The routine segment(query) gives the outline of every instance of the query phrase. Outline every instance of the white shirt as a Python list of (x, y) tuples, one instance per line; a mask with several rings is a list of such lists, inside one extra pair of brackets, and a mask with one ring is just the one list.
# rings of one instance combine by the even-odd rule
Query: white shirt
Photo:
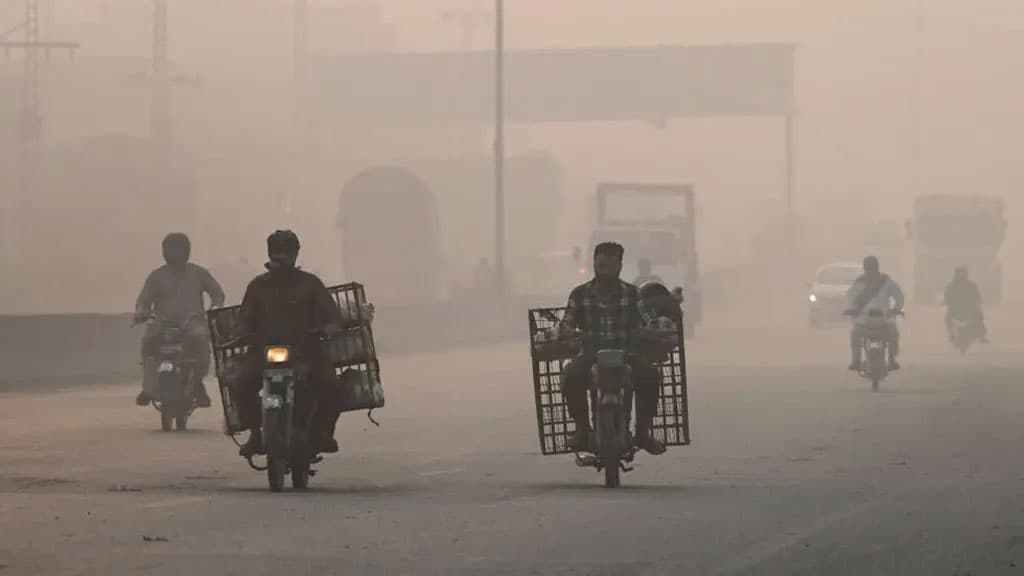
[[(867, 304), (856, 319), (861, 320), (865, 319), (870, 311), (877, 310), (883, 313), (887, 313), (891, 310), (902, 310), (905, 303), (905, 298), (902, 290), (898, 283), (888, 277), (877, 293)], [(847, 303), (848, 309), (853, 309), (858, 298), (866, 286), (865, 280), (859, 279), (847, 290)]]

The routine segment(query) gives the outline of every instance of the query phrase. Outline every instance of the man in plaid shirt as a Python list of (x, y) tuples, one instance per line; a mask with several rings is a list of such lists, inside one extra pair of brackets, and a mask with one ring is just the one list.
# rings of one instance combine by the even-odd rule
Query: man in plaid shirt
[[(562, 330), (580, 330), (583, 340), (583, 353), (565, 366), (563, 377), (563, 389), (572, 419), (576, 422), (575, 449), (582, 452), (587, 450), (590, 429), (587, 396), (595, 353), (600, 350), (613, 349), (628, 350), (631, 332), (647, 326), (650, 322), (637, 287), (620, 279), (624, 250), (620, 244), (608, 242), (597, 245), (594, 251), (594, 279), (574, 289), (570, 295), (562, 325)], [(651, 435), (651, 425), (657, 409), (658, 386), (659, 374), (651, 364), (631, 354), (630, 361), (636, 393), (637, 416), (635, 445), (653, 454), (662, 454), (666, 446)]]

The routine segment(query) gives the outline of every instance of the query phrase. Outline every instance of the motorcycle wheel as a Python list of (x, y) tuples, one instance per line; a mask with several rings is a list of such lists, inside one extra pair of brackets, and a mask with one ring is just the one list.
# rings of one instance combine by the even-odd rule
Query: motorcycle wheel
[(875, 392), (879, 391), (879, 385), (881, 381), (885, 376), (887, 368), (884, 350), (871, 350), (869, 353), (869, 372), (872, 383), (872, 391)]
[(164, 405), (161, 405), (160, 413), (161, 421), (161, 427), (162, 431), (167, 432), (172, 431), (174, 422), (174, 418), (168, 406)]
[(268, 483), (271, 491), (276, 493), (283, 490), (288, 461), (287, 456), (284, 452), (284, 435), (281, 424), (281, 414), (276, 411), (266, 411), (264, 415), (263, 428), (263, 435), (266, 451), (267, 471)]
[(292, 489), (301, 490), (308, 488), (311, 457), (308, 450), (308, 435), (305, 431), (296, 430), (293, 439), (293, 448), (291, 468)]
[(604, 472), (605, 480), (604, 484), (606, 488), (616, 488), (620, 486), (620, 470), (619, 465), (621, 452), (620, 440), (621, 436), (617, 425), (620, 418), (618, 407), (613, 405), (601, 407), (598, 432), (601, 461)]

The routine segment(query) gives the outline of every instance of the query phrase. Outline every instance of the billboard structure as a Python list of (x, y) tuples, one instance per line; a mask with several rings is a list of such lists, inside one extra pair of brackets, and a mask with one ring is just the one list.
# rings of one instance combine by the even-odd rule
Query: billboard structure
[[(333, 119), (348, 131), (398, 125), (413, 132), (419, 127), (484, 124), (494, 122), (497, 131), (505, 123), (665, 122), (678, 118), (743, 117), (776, 117), (782, 120), (780, 133), (785, 150), (785, 205), (788, 216), (793, 212), (795, 189), (795, 44), (746, 44), (696, 47), (684, 46), (622, 47), (432, 53), (382, 53), (321, 56), (314, 59), (309, 94), (320, 117)], [(496, 231), (495, 244), (496, 260), (503, 261), (503, 177), (495, 176)], [(495, 143), (496, 166), (503, 165), (500, 131)]]
[[(705, 46), (604, 47), (507, 51), (504, 58), (504, 120), (510, 123), (647, 121), (659, 122), (688, 117), (776, 117), (782, 119), (782, 140), (785, 147), (787, 213), (792, 211), (795, 192), (795, 45), (782, 43)], [(384, 53), (325, 55), (314, 58), (310, 103), (350, 128), (381, 123), (404, 122), (408, 125), (467, 124), (491, 123), (495, 115), (494, 53), (487, 51), (437, 53)]]
[[(662, 47), (592, 48), (508, 51), (505, 57), (505, 120), (512, 123), (563, 122), (654, 121), (688, 117), (760, 116), (785, 117), (795, 114), (793, 44), (758, 44), (697, 47), (667, 46)], [(357, 122), (400, 119), (413, 123), (482, 123), (494, 120), (493, 54), (482, 52), (403, 54), (355, 54), (317, 57), (314, 64), (314, 97), (341, 117)]]

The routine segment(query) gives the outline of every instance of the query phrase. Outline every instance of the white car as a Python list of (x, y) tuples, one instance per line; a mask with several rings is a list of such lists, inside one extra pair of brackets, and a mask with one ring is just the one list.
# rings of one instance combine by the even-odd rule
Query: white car
[(864, 271), (861, 263), (852, 263), (840, 262), (825, 265), (818, 269), (814, 282), (810, 284), (810, 291), (808, 297), (810, 307), (809, 312), (809, 322), (811, 327), (819, 327), (827, 323), (840, 321), (844, 319), (843, 313), (847, 306), (847, 293), (849, 288)]

